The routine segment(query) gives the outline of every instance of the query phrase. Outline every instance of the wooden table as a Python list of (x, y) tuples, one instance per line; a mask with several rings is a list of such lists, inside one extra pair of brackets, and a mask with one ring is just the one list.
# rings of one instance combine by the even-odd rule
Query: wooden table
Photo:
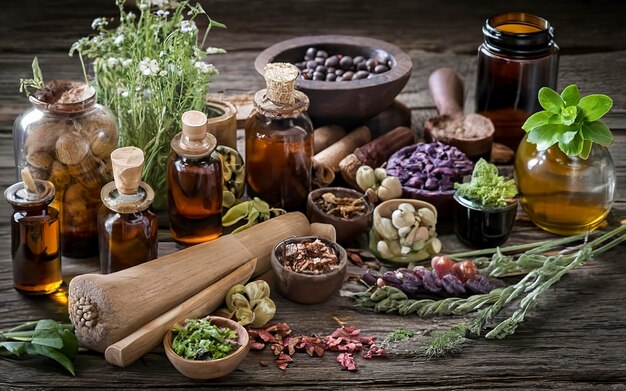
[[(493, 388), (624, 389), (626, 378), (626, 248), (622, 246), (570, 273), (548, 293), (513, 337), (499, 341), (473, 340), (461, 355), (438, 361), (427, 361), (419, 354), (430, 331), (461, 321), (457, 317), (424, 319), (354, 312), (350, 300), (338, 296), (323, 305), (299, 306), (273, 294), (279, 308), (276, 320), (288, 322), (296, 333), (327, 333), (337, 326), (333, 316), (347, 318), (367, 335), (382, 337), (399, 326), (414, 329), (418, 334), (406, 342), (390, 344), (387, 359), (359, 360), (359, 371), (354, 373), (341, 370), (332, 353), (316, 359), (297, 353), (294, 363), (284, 372), (273, 366), (271, 351), (250, 354), (239, 369), (223, 379), (207, 382), (192, 381), (179, 374), (169, 363), (160, 347), (125, 370), (108, 365), (100, 354), (85, 351), (76, 358), (77, 378), (68, 377), (56, 364), (37, 359), (20, 362), (3, 360), (0, 365), (0, 388), (134, 388), (233, 387), (319, 389), (382, 387), (445, 389), (470, 388)], [(230, 54), (212, 59), (222, 73), (212, 85), (212, 92), (228, 95), (256, 92), (264, 84), (253, 68), (253, 58), (267, 46), (284, 39), (305, 34), (339, 33), (370, 36), (390, 41), (408, 52), (414, 63), (413, 75), (399, 99), (412, 109), (415, 124), (435, 113), (426, 82), (429, 72), (440, 66), (455, 66), (465, 78), (468, 109), (472, 109), (476, 49), (482, 39), (480, 29), (487, 15), (521, 8), (516, 3), (479, 1), (445, 2), (436, 0), (379, 2), (354, 0), (314, 1), (246, 1), (219, 0), (203, 2), (212, 17), (229, 25), (229, 30), (210, 32), (210, 45), (228, 49)], [(114, 0), (87, 2), (75, 0), (42, 1), (24, 0), (5, 2), (0, 17), (0, 188), (1, 192), (16, 180), (11, 135), (12, 121), (29, 103), (17, 92), (19, 77), (29, 77), (31, 57), (38, 55), (46, 78), (80, 79), (79, 61), (67, 57), (67, 50), (76, 39), (89, 33), (93, 17), (115, 15)], [(626, 32), (623, 22), (625, 7), (615, 2), (525, 1), (522, 8), (546, 17), (556, 26), (557, 40), (562, 49), (558, 88), (577, 82), (583, 94), (599, 92), (612, 96), (616, 105), (605, 120), (617, 135), (611, 150), (617, 167), (618, 181), (614, 207), (608, 221), (614, 225), (626, 216)], [(28, 299), (12, 289), (8, 203), (0, 203), (0, 330), (25, 321), (47, 317), (63, 320), (68, 318), (64, 295)], [(520, 243), (551, 237), (522, 219), (516, 226), (510, 243)], [(65, 261), (64, 270), (67, 276), (96, 268), (94, 261)], [(442, 234), (446, 252), (463, 249), (452, 234)], [(162, 242), (162, 253), (175, 250), (173, 243)], [(268, 367), (259, 366), (259, 359), (271, 362)]]

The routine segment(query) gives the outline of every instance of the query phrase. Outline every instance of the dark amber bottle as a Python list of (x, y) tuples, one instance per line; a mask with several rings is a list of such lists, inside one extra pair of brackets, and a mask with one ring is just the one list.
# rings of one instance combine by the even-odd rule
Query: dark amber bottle
[(116, 272), (158, 258), (158, 223), (156, 214), (150, 209), (154, 196), (154, 190), (147, 184), (140, 181), (144, 158), (142, 150), (135, 147), (117, 148), (111, 155), (113, 168), (114, 182), (110, 182), (102, 188), (101, 195), (103, 205), (98, 215), (98, 223), (101, 272), (105, 274)]
[(182, 119), (183, 127), (182, 132), (176, 135), (171, 142), (171, 150), (167, 167), (169, 215), (170, 231), (174, 240), (182, 244), (191, 245), (211, 240), (220, 236), (222, 232), (222, 220), (223, 180), (222, 164), (221, 160), (215, 151), (217, 144), (215, 137), (207, 131), (207, 117), (204, 113), (197, 111), (189, 111), (184, 113)]
[(246, 147), (246, 176), (248, 196), (261, 198), (272, 206), (289, 210), (304, 210), (307, 197), (311, 189), (311, 176), (313, 149), (313, 126), (306, 111), (309, 105), (308, 97), (304, 93), (295, 90), (295, 81), (298, 76), (298, 69), (291, 64), (279, 63), (271, 63), (266, 66), (265, 73), (267, 88), (256, 93), (254, 99), (254, 110), (248, 118), (245, 125)]
[(24, 181), (10, 186), (5, 192), (6, 199), (12, 206), (14, 210), (11, 220), (12, 259), (13, 279), (15, 289), (22, 293), (30, 295), (39, 295), (53, 293), (59, 288), (62, 283), (60, 245), (60, 235), (59, 212), (48, 205), (53, 201), (55, 194), (55, 188), (52, 182), (33, 179), (28, 169), (24, 169), (21, 174)]
[(521, 126), (532, 113), (541, 110), (537, 97), (538, 90), (542, 87), (556, 88), (558, 68), (559, 48), (555, 42), (553, 28), (548, 21), (540, 17), (525, 13), (504, 13), (487, 18), (483, 28), (484, 40), (478, 51), (478, 66), (476, 96), (476, 111), (492, 120), (495, 126), (494, 141), (502, 143), (515, 150), (525, 133)]

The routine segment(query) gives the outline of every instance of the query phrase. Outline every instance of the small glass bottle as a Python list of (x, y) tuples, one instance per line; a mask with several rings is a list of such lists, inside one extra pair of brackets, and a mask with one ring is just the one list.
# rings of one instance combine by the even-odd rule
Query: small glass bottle
[(289, 210), (304, 210), (308, 194), (311, 189), (311, 178), (313, 147), (313, 126), (306, 111), (309, 106), (309, 98), (303, 93), (294, 89), (299, 72), (295, 65), (284, 63), (269, 63), (265, 68), (266, 89), (258, 91), (254, 98), (254, 109), (248, 118), (245, 125), (246, 149), (246, 176), (248, 196), (261, 198), (272, 206)]
[(191, 245), (208, 241), (219, 237), (222, 232), (222, 219), (223, 181), (222, 161), (215, 151), (217, 145), (216, 138), (211, 134), (207, 132), (207, 116), (199, 111), (188, 111), (183, 114), (182, 121), (183, 125), (182, 132), (176, 135), (171, 142), (171, 150), (167, 166), (169, 214), (170, 232), (174, 240), (182, 244)]
[(21, 293), (31, 295), (40, 295), (54, 293), (62, 284), (60, 245), (60, 235), (59, 212), (48, 205), (53, 201), (55, 194), (55, 188), (51, 182), (42, 180), (34, 180), (26, 167), (21, 173), (23, 180), (9, 187), (5, 192), (6, 199), (12, 205), (14, 212), (11, 219), (12, 263), (14, 287)]
[(101, 191), (101, 198), (104, 205), (100, 210), (98, 216), (101, 274), (107, 274), (122, 270), (157, 258), (158, 244), (158, 223), (156, 214), (150, 208), (155, 195), (153, 190), (147, 183), (140, 181), (144, 158), (143, 151), (135, 147), (124, 147), (117, 149), (111, 153), (112, 165), (114, 180), (103, 187)]
[(492, 120), (495, 126), (494, 141), (501, 143), (515, 150), (525, 133), (521, 127), (530, 114), (541, 110), (537, 97), (538, 90), (542, 87), (556, 88), (558, 68), (559, 48), (555, 42), (553, 28), (548, 21), (540, 17), (525, 13), (504, 13), (487, 18), (483, 29), (484, 41), (478, 50), (478, 63), (476, 97), (476, 111)]

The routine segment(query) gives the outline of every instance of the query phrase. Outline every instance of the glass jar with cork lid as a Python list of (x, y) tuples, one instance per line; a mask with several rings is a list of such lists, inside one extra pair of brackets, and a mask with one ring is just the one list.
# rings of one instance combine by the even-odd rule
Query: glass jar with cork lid
[(304, 210), (311, 187), (311, 178), (313, 147), (313, 127), (307, 112), (309, 100), (305, 94), (294, 89), (299, 72), (295, 65), (284, 63), (270, 63), (265, 66), (265, 77), (267, 88), (256, 92), (254, 99), (254, 109), (248, 118), (245, 125), (246, 182), (249, 196), (261, 198), (274, 207), (290, 210)]

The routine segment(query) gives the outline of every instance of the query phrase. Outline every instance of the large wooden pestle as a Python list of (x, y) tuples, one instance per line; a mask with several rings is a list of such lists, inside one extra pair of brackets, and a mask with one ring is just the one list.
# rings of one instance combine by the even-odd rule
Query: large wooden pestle
[(76, 277), (70, 282), (68, 307), (70, 318), (81, 346), (102, 352), (110, 345), (120, 340), (155, 318), (171, 309), (225, 276), (251, 259), (257, 258), (257, 263), (253, 276), (259, 275), (270, 269), (270, 251), (277, 242), (288, 237), (310, 234), (310, 224), (302, 213), (287, 213), (233, 235), (226, 235), (212, 241), (200, 244), (131, 268), (107, 275), (87, 274)]

